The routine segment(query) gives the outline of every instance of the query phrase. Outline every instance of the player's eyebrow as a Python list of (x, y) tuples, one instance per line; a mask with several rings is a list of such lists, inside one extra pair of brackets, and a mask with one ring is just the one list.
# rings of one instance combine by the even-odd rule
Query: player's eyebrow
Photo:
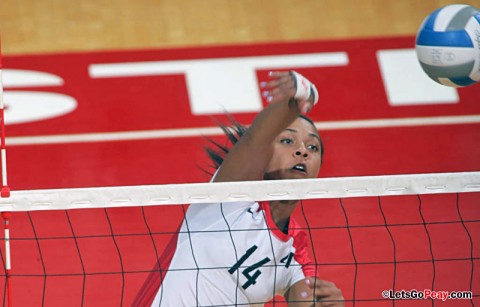
[[(309, 133), (308, 135), (312, 137), (317, 138), (320, 142), (320, 138), (317, 134), (313, 133)], [(293, 133), (297, 133), (299, 132), (295, 129), (289, 128), (284, 129), (287, 131), (289, 131)]]

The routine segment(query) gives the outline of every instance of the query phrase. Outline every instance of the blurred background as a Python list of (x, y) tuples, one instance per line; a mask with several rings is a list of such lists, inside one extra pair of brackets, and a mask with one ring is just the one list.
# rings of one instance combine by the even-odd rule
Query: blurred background
[(243, 44), (266, 42), (291, 42), (309, 40), (400, 36), (414, 35), (423, 19), (434, 10), (447, 4), (462, 3), (478, 7), (480, 2), (476, 0), (451, 1), (447, 0), (401, 0), (366, 0), (362, 1), (348, 0), (242, 0), (236, 1), (214, 0), (113, 0), (109, 1), (101, 0), (68, 1), (56, 0), (4, 0), (0, 12), (0, 25), (2, 33), (2, 50), (4, 55), (77, 51), (120, 50), (208, 45)]

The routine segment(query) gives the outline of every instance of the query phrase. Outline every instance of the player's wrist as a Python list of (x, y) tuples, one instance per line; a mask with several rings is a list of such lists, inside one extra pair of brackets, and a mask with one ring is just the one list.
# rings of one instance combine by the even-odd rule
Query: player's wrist
[(290, 71), (294, 81), (296, 90), (294, 97), (297, 100), (303, 100), (311, 102), (313, 106), (317, 104), (319, 96), (315, 85), (309, 80), (302, 75), (294, 71)]

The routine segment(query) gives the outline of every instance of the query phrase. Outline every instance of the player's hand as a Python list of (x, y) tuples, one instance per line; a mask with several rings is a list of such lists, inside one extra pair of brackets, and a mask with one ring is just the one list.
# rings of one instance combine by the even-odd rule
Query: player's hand
[(274, 103), (287, 100), (294, 98), (296, 102), (300, 112), (306, 114), (311, 110), (318, 98), (318, 93), (314, 85), (304, 77), (292, 71), (274, 71), (269, 73), (269, 81), (260, 83), (264, 95), (269, 103)]
[(344, 298), (340, 289), (332, 282), (327, 281), (315, 278), (316, 277), (306, 277), (305, 281), (310, 290), (310, 293), (308, 293), (308, 296), (313, 298), (315, 302), (310, 306), (320, 307), (341, 307), (345, 306), (344, 302)]

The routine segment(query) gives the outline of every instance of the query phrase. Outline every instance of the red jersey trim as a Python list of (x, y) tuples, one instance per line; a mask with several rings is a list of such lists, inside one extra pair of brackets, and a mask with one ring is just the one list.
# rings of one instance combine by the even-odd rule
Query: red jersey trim
[(177, 230), (176, 234), (173, 236), (165, 248), (165, 249), (142, 286), (139, 292), (135, 298), (132, 304), (133, 307), (138, 307), (151, 306), (156, 295), (170, 267), (170, 264), (176, 251), (178, 239), (178, 237), (180, 230), (181, 225)]
[(281, 241), (286, 242), (293, 237), (294, 240), (293, 245), (296, 251), (295, 250), (294, 260), (302, 266), (302, 270), (305, 276), (316, 276), (316, 268), (314, 262), (310, 258), (307, 248), (308, 248), (308, 244), (307, 235), (305, 231), (301, 229), (300, 225), (297, 222), (293, 217), (290, 217), (288, 228), (288, 234), (286, 234), (279, 229), (274, 222), (271, 214), (269, 202), (259, 202), (260, 209), (264, 211), (265, 215), (266, 223), (269, 230)]
[(259, 202), (260, 208), (262, 210), (263, 210), (265, 214), (265, 218), (268, 229), (280, 240), (284, 242), (286, 242), (292, 237), (291, 230), (291, 224), (292, 219), (289, 220), (288, 234), (286, 234), (279, 229), (276, 225), (274, 221), (271, 213), (270, 206), (268, 202)]

